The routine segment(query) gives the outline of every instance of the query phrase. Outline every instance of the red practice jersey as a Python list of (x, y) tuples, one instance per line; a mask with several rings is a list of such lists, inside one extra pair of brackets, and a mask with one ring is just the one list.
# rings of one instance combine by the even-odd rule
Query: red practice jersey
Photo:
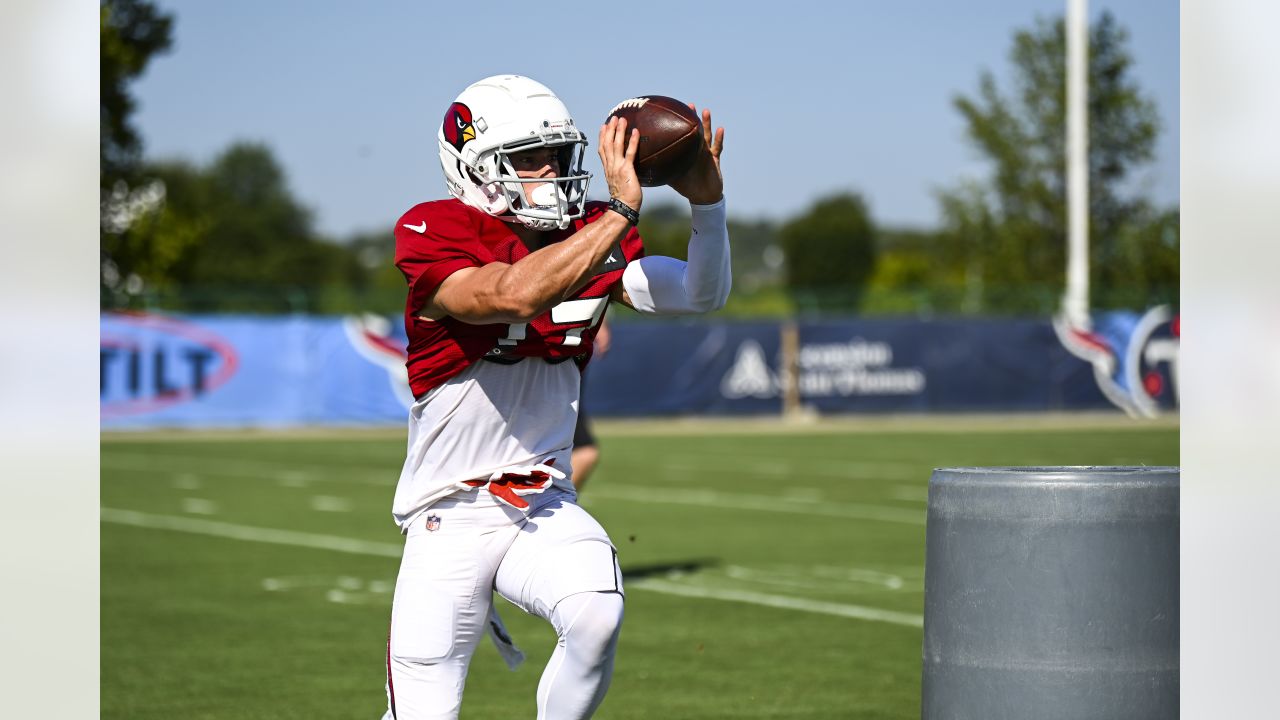
[[(500, 362), (514, 362), (522, 358), (542, 358), (553, 362), (574, 359), (583, 365), (590, 358), (593, 341), (615, 285), (620, 282), (626, 265), (644, 256), (642, 240), (634, 228), (610, 252), (599, 273), (570, 298), (528, 323), (472, 325), (447, 316), (435, 322), (418, 317), (428, 298), (446, 277), (459, 269), (497, 262), (512, 264), (531, 253), (506, 223), (454, 199), (424, 202), (413, 207), (398, 220), (394, 232), (396, 243), (395, 261), (408, 283), (405, 321), (408, 338), (408, 376), (414, 396), (419, 397), (461, 372), (475, 361), (485, 358)], [(566, 239), (607, 211), (606, 203), (588, 202), (584, 218), (575, 220), (571, 228), (551, 234), (553, 243)]]

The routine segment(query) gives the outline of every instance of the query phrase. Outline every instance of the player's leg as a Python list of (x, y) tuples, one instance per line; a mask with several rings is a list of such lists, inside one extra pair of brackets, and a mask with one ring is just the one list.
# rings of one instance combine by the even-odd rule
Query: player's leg
[(582, 492), (583, 488), (590, 477), (599, 461), (600, 454), (598, 446), (592, 445), (574, 447), (571, 458), (573, 473), (572, 478), (577, 491)]
[(554, 606), (550, 620), (557, 633), (557, 645), (540, 680), (537, 695), (540, 719), (563, 718), (589, 718), (603, 701), (611, 680), (617, 643), (624, 611), (621, 593), (592, 591), (568, 595)]
[(503, 558), (495, 579), (497, 591), (520, 607), (551, 622), (557, 633), (557, 645), (540, 681), (537, 698), (539, 719), (572, 720), (590, 717), (602, 701), (611, 680), (615, 652), (623, 615), (622, 584), (615, 551), (602, 527), (584, 509), (564, 499), (558, 499), (532, 513)]
[(469, 662), (486, 630), (493, 578), (497, 563), (516, 531), (513, 524), (496, 531), (486, 527), (478, 511), (455, 507), (428, 511), (409, 531), (395, 591), (387, 656), (389, 714), (396, 720), (450, 720), (457, 719)]
[(600, 452), (596, 439), (591, 431), (589, 419), (585, 411), (580, 404), (574, 433), (573, 448), (571, 456), (572, 480), (577, 491), (581, 492), (599, 462)]

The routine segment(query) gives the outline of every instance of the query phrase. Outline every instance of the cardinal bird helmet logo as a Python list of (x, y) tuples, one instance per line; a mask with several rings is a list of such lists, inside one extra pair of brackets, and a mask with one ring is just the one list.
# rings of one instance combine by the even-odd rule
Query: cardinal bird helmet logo
[(445, 115), (443, 126), (443, 133), (445, 138), (454, 148), (460, 152), (466, 142), (475, 139), (476, 134), (474, 129), (472, 112), (468, 106), (462, 103), (456, 102), (451, 104)]

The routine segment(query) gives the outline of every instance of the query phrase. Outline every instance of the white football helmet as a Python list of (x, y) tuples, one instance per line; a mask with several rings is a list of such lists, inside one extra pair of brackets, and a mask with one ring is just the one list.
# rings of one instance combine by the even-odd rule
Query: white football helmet
[[(590, 175), (581, 168), (587, 143), (565, 106), (549, 88), (529, 78), (513, 75), (488, 77), (467, 87), (448, 109), (438, 135), (441, 164), (450, 193), (464, 203), (507, 222), (520, 222), (535, 230), (567, 229), (573, 219), (585, 214), (585, 199)], [(543, 146), (559, 148), (559, 167), (556, 178), (520, 178), (508, 158), (510, 154)], [(534, 202), (529, 202), (523, 189), (526, 184), (543, 184), (533, 189)]]

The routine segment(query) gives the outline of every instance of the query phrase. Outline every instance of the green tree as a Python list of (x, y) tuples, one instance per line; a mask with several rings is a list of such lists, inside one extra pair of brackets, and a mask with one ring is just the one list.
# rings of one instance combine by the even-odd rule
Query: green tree
[(128, 90), (129, 84), (142, 74), (153, 57), (170, 49), (172, 41), (172, 17), (161, 12), (151, 3), (144, 0), (103, 0), (100, 6), (100, 151), (103, 188), (111, 188), (118, 179), (128, 179), (141, 158), (142, 141), (130, 121), (136, 104)]
[(126, 232), (104, 236), (104, 247), (109, 239), (113, 262), (137, 279), (137, 288), (109, 296), (111, 306), (159, 306), (194, 311), (338, 312), (352, 310), (356, 294), (369, 285), (368, 275), (351, 248), (327, 242), (314, 230), (311, 212), (292, 195), (282, 168), (266, 145), (237, 142), (218, 156), (209, 166), (201, 168), (179, 160), (140, 166), (162, 193), (157, 207), (135, 218)]
[(284, 172), (267, 146), (253, 143), (236, 143), (223, 152), (202, 173), (201, 182), (178, 202), (179, 210), (185, 217), (198, 218), (199, 237), (174, 267), (174, 280), (185, 288), (202, 288), (211, 293), (202, 297), (190, 296), (200, 309), (246, 309), (280, 311), (288, 310), (317, 312), (326, 310), (324, 295), (336, 289), (348, 289), (359, 283), (364, 276), (353, 254), (341, 246), (324, 241), (314, 232), (312, 214), (291, 194)]
[(877, 251), (875, 272), (868, 282), (868, 288), (860, 311), (865, 314), (928, 314), (941, 309), (949, 309), (955, 301), (939, 283), (939, 264), (935, 249), (939, 246), (937, 231), (931, 230), (896, 228), (879, 228), (877, 235)]
[(686, 205), (667, 202), (644, 208), (638, 230), (643, 239), (646, 255), (660, 255), (685, 259), (687, 255), (687, 248), (690, 235), (690, 213)]
[(355, 233), (342, 243), (354, 259), (360, 276), (350, 284), (354, 300), (361, 311), (394, 314), (402, 313), (405, 309), (406, 283), (404, 276), (394, 263), (395, 255), (395, 241), (393, 232), (389, 229)]
[[(1066, 106), (1066, 41), (1064, 21), (1039, 19), (1032, 29), (1016, 31), (1010, 56), (1013, 88), (1002, 93), (990, 72), (982, 72), (976, 97), (958, 96), (953, 103), (967, 122), (970, 141), (991, 164), (991, 176), (984, 182), (963, 184), (940, 194), (944, 224), (940, 256), (950, 267), (942, 272), (965, 282), (964, 305), (968, 310), (1043, 311), (1051, 308), (1064, 284), (1067, 228), (1065, 138)], [(1154, 103), (1143, 94), (1131, 74), (1132, 59), (1127, 47), (1128, 33), (1105, 11), (1089, 30), (1088, 86), (1091, 284), (1105, 296), (1107, 289), (1133, 281), (1134, 268), (1158, 250), (1134, 245), (1163, 235), (1136, 226), (1159, 219), (1146, 198), (1126, 195), (1124, 182), (1135, 168), (1152, 160), (1159, 124)], [(1149, 278), (1153, 286), (1177, 280), (1175, 275)]]
[(104, 307), (136, 306), (148, 295), (175, 290), (180, 283), (178, 267), (207, 233), (214, 221), (210, 211), (210, 189), (201, 171), (188, 163), (175, 161), (139, 167), (149, 180), (139, 189), (131, 192), (123, 202), (111, 209), (105, 209), (101, 245), (104, 255), (102, 281)]
[(154, 214), (164, 205), (165, 185), (141, 172), (142, 140), (130, 121), (135, 105), (128, 86), (142, 74), (153, 57), (170, 49), (172, 41), (172, 17), (158, 11), (153, 4), (144, 0), (103, 0), (100, 6), (100, 170), (102, 270), (100, 278), (103, 305), (120, 305), (145, 290), (147, 277), (163, 277), (167, 270), (166, 263), (178, 258), (186, 234), (171, 227), (158, 232), (159, 219), (151, 218), (151, 232), (130, 232), (135, 222)]
[(842, 193), (818, 200), (807, 212), (788, 221), (780, 228), (778, 236), (786, 258), (785, 281), (788, 290), (799, 309), (844, 312), (856, 310), (875, 268), (876, 256), (876, 232), (865, 202), (858, 194)]

